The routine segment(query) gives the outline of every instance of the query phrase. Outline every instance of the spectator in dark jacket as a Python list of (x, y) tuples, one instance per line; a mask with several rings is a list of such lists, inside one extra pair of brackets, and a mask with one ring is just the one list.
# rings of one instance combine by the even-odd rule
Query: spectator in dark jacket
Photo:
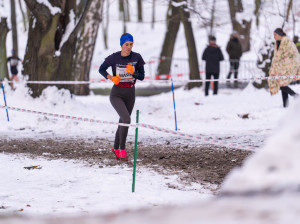
[[(216, 39), (214, 36), (210, 36), (209, 39), (209, 44), (204, 51), (202, 56), (202, 60), (206, 61), (206, 80), (210, 80), (213, 75), (214, 79), (219, 79), (220, 67), (220, 61), (224, 60), (224, 58), (222, 52), (219, 47), (219, 46), (216, 45)], [(208, 96), (209, 89), (210, 83), (211, 82), (207, 81), (205, 83), (205, 96)], [(213, 93), (215, 96), (218, 92), (218, 81), (214, 81), (214, 86)]]
[[(230, 39), (227, 45), (226, 50), (228, 52), (230, 61), (230, 70), (228, 74), (227, 79), (230, 79), (232, 73), (234, 73), (234, 78), (237, 79), (238, 77), (238, 72), (240, 59), (242, 55), (242, 47), (240, 42), (238, 38), (238, 34), (236, 33), (235, 33), (230, 36)], [(237, 83), (237, 80), (235, 80), (235, 83)]]

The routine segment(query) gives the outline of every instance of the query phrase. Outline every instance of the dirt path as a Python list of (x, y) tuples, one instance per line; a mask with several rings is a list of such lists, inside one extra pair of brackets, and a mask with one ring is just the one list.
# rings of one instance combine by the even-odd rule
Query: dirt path
[[(200, 183), (205, 185), (209, 188), (211, 184), (217, 186), (216, 189), (209, 189), (217, 192), (218, 188), (229, 171), (236, 167), (241, 165), (243, 161), (252, 152), (240, 150), (223, 148), (211, 145), (202, 145), (189, 147), (188, 145), (183, 146), (179, 144), (152, 145), (146, 144), (139, 144), (138, 149), (138, 160), (137, 165), (149, 168), (166, 175), (171, 174), (177, 174), (182, 182), (188, 184), (192, 182)], [(42, 156), (49, 159), (73, 159), (87, 162), (92, 165), (99, 165), (99, 168), (106, 166), (114, 166), (120, 164), (115, 158), (111, 151), (111, 141), (99, 138), (82, 139), (74, 138), (57, 138), (53, 139), (48, 138), (39, 140), (29, 139), (14, 139), (8, 140), (4, 139), (0, 139), (0, 152), (9, 153), (23, 153), (30, 156)], [(133, 154), (134, 146), (132, 142), (128, 142), (128, 150), (129, 160), (133, 159)], [(132, 161), (125, 162), (128, 166), (132, 166)]]

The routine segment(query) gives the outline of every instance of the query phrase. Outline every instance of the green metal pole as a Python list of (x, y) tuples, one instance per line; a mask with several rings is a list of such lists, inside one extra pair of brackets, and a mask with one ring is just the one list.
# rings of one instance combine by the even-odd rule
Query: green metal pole
[[(133, 172), (133, 177), (132, 188), (132, 192), (136, 191), (135, 190), (135, 181), (136, 167), (137, 151), (138, 135), (138, 126), (137, 127), (136, 125), (135, 140), (135, 146), (134, 157)], [(138, 125), (139, 119), (139, 110), (137, 110), (136, 113), (136, 124)]]

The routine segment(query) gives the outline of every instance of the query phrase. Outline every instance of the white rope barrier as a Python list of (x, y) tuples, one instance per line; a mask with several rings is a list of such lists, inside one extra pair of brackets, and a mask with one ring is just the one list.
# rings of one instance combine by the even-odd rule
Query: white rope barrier
[(81, 117), (67, 115), (45, 112), (43, 112), (32, 110), (20, 108), (5, 106), (0, 105), (0, 109), (6, 109), (19, 112), (28, 113), (45, 116), (57, 118), (70, 120), (75, 121), (79, 121), (92, 123), (101, 124), (116, 125), (130, 127), (141, 127), (161, 132), (168, 133), (176, 135), (183, 137), (187, 139), (191, 139), (200, 141), (204, 142), (208, 144), (212, 144), (221, 146), (226, 147), (233, 147), (242, 150), (251, 151), (255, 151), (255, 150), (249, 147), (243, 147), (242, 145), (233, 143), (228, 143), (224, 141), (221, 141), (215, 138), (209, 137), (193, 136), (195, 135), (186, 134), (178, 131), (174, 131), (169, 129), (162, 128), (155, 126), (147, 124), (142, 123), (136, 124), (128, 124), (109, 121), (104, 121), (100, 120)]
[[(240, 81), (244, 82), (251, 81), (272, 80), (276, 80), (280, 79), (281, 80), (288, 79), (292, 79), (294, 80), (300, 78), (300, 76), (294, 75), (296, 76), (280, 76), (264, 77), (264, 76), (248, 78), (243, 78), (223, 79), (208, 79), (182, 80), (178, 80), (174, 79), (173, 82), (180, 83), (196, 83), (217, 81), (221, 82), (234, 81)], [(105, 79), (98, 79), (100, 80), (82, 81), (23, 81), (27, 84), (45, 84), (52, 85), (50, 84), (57, 85), (74, 85), (85, 84), (100, 83), (105, 82), (110, 83), (112, 82)], [(157, 79), (159, 80), (153, 80), (149, 79), (146, 81), (162, 83), (171, 82), (171, 80), (169, 79), (163, 80)], [(14, 81), (6, 81), (10, 83)]]

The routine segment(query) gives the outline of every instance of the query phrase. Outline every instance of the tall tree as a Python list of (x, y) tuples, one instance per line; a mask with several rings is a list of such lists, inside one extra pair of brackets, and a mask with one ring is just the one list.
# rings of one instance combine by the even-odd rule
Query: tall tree
[(119, 20), (123, 20), (124, 16), (123, 13), (124, 15), (124, 0), (119, 0)]
[[(89, 75), (91, 64), (93, 54), (97, 36), (99, 27), (101, 20), (101, 11), (100, 9), (103, 2), (102, 0), (93, 0), (90, 6), (86, 16), (84, 20), (84, 24), (81, 28), (81, 30), (79, 34), (80, 38), (78, 38), (78, 42), (76, 48), (75, 60), (74, 65), (74, 72), (75, 80), (82, 81), (89, 81)], [(76, 85), (75, 88), (74, 93), (78, 95), (88, 95), (90, 90), (88, 85)]]
[[(180, 17), (184, 27), (185, 36), (187, 45), (189, 58), (190, 78), (191, 80), (196, 79), (200, 79), (199, 63), (198, 62), (197, 51), (194, 37), (192, 25), (190, 19), (190, 13), (188, 9), (187, 8), (187, 0), (183, 0), (180, 2), (184, 3), (180, 8)], [(189, 83), (188, 85), (188, 89), (201, 86), (201, 85), (200, 81), (199, 83)]]
[[(101, 18), (102, 22), (102, 29), (104, 44), (105, 49), (108, 49), (108, 35), (109, 19), (109, 0), (103, 0), (101, 7), (101, 11), (102, 11), (101, 15), (102, 19)], [(104, 5), (106, 5), (106, 9), (104, 13)]]
[(236, 14), (237, 12), (241, 12), (243, 11), (243, 7), (242, 0), (228, 0), (229, 7), (231, 20), (233, 30), (236, 31), (240, 34), (241, 40), (241, 44), (244, 52), (250, 50), (250, 36), (251, 26), (252, 20), (250, 19), (251, 20), (242, 19), (242, 23), (240, 24), (236, 18)]
[(142, 22), (143, 21), (143, 17), (142, 14), (143, 16), (142, 11), (142, 0), (137, 0), (137, 4), (138, 14), (138, 22)]
[(129, 4), (129, 0), (124, 0), (125, 4), (124, 11), (125, 9), (125, 19), (128, 23), (130, 20), (130, 15)]
[[(174, 48), (175, 43), (180, 24), (181, 21), (183, 24), (188, 51), (189, 59), (190, 79), (200, 79), (200, 76), (198, 60), (196, 46), (191, 22), (190, 21), (190, 13), (187, 7), (187, 0), (171, 0), (169, 3), (169, 10), (167, 13), (167, 30), (161, 52), (160, 56), (162, 60), (159, 62), (157, 73), (160, 74), (169, 74), (171, 66)], [(189, 83), (188, 86), (189, 89), (197, 86), (201, 86), (201, 83)]]
[(24, 26), (24, 30), (27, 31), (27, 27), (28, 21), (27, 17), (25, 15), (22, 5), (21, 0), (18, 0), (19, 4), (19, 6), (22, 16)]
[(213, 0), (212, 10), (211, 13), (210, 28), (209, 35), (211, 36), (213, 35), (213, 31), (215, 19), (215, 12), (216, 0)]
[(152, 17), (151, 28), (154, 29), (155, 19), (155, 1), (157, 0), (152, 0)]
[(288, 7), (287, 8), (285, 21), (288, 22), (291, 9), (292, 9), (293, 1), (294, 0), (289, 0)]
[[(76, 48), (78, 34), (80, 31), (92, 0), (86, 0), (84, 9), (79, 18), (76, 18), (76, 0), (51, 0), (42, 2), (37, 0), (25, 0), (27, 6), (30, 11), (30, 17), (28, 39), (24, 61), (24, 65), (23, 74), (27, 74), (31, 80), (74, 80), (74, 73), (72, 72), (74, 67), (74, 55)], [(31, 85), (33, 97), (39, 96), (46, 85)], [(68, 89), (72, 92), (75, 90), (70, 86), (60, 86)]]
[(13, 48), (15, 52), (15, 55), (19, 56), (18, 55), (18, 35), (17, 30), (16, 15), (15, 4), (15, 0), (11, 0), (11, 20), (12, 34), (12, 38)]
[(123, 33), (127, 33), (126, 22), (130, 21), (129, 5), (128, 0), (119, 0), (119, 19), (122, 20), (123, 20)]
[(167, 29), (164, 40), (160, 56), (161, 60), (158, 66), (158, 74), (169, 74), (171, 66), (174, 47), (176, 39), (180, 24), (180, 19), (179, 8), (174, 6), (172, 3), (172, 0), (170, 0), (169, 6), (167, 14)]
[(255, 9), (254, 13), (256, 17), (256, 26), (258, 27), (259, 26), (259, 22), (260, 10), (261, 5), (262, 1), (261, 3), (262, 0), (255, 0)]
[(6, 46), (6, 42), (7, 34), (9, 31), (9, 29), (7, 25), (7, 18), (1, 17), (0, 20), (0, 77), (1, 79), (8, 78), (9, 76), (8, 74), (7, 63)]

